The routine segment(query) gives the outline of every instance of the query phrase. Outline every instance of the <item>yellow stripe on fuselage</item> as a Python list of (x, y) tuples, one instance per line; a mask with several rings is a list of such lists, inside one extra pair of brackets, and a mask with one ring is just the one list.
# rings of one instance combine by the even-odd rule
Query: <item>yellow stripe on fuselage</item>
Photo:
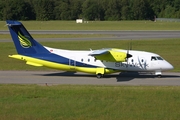
[[(20, 55), (9, 55), (9, 57), (21, 60), (26, 61), (26, 62), (28, 65), (39, 66), (43, 66), (55, 69), (57, 69), (65, 71), (76, 71), (83, 72), (87, 73), (96, 74), (98, 68), (94, 68), (82, 67), (74, 66), (66, 65), (58, 63), (51, 62), (44, 60), (39, 59), (26, 56)], [(119, 72), (119, 70), (105, 69), (104, 72), (105, 74), (116, 73), (114, 72)]]

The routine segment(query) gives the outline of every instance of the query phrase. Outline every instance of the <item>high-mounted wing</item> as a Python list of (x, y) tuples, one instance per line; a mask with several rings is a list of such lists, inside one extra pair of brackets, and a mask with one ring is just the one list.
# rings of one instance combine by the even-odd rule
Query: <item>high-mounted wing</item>
[(100, 50), (96, 50), (89, 54), (91, 56), (96, 56), (106, 54), (110, 52), (108, 51), (112, 49), (102, 49)]
[(133, 56), (125, 52), (121, 52), (120, 49), (115, 49), (109, 48), (107, 49), (96, 50), (89, 54), (90, 56), (94, 56), (97, 60), (103, 60), (111, 62), (124, 62), (128, 60), (126, 59), (132, 57)]

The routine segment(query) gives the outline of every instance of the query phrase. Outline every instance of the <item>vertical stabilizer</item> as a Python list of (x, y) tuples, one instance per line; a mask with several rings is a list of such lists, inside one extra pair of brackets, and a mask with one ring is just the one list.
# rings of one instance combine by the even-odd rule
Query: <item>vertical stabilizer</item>
[(29, 54), (44, 53), (49, 53), (49, 51), (43, 47), (43, 46), (33, 39), (33, 38), (26, 29), (21, 22), (8, 20), (6, 21), (8, 26), (8, 27), (10, 31), (11, 36), (14, 43), (17, 51), (19, 55), (20, 54), (25, 55), (25, 54)]

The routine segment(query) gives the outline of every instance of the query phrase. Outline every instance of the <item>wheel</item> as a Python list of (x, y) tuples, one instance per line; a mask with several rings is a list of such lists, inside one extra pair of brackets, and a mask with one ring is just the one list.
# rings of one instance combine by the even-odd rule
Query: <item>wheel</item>
[(156, 76), (159, 78), (161, 78), (163, 76), (160, 74)]
[(98, 79), (103, 77), (103, 74), (99, 73), (98, 72), (97, 77)]
[(155, 75), (159, 78), (163, 77), (162, 76), (161, 71), (155, 71)]

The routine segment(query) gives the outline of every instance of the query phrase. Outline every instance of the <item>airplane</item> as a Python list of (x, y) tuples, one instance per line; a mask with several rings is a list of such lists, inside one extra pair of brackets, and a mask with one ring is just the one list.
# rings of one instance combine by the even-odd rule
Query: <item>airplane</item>
[(9, 55), (10, 58), (14, 58), (20, 60), (25, 61), (27, 65), (30, 65), (38, 67), (44, 66), (49, 68), (61, 70), (63, 71), (82, 72), (93, 74), (97, 76), (97, 78), (102, 78), (105, 74), (109, 74), (113, 73), (126, 71), (137, 72), (154, 72), (155, 76), (162, 77), (162, 71), (170, 70), (174, 68), (173, 66), (159, 55), (154, 53), (142, 51), (132, 50), (128, 50), (113, 48), (106, 48), (95, 50), (83, 50), (85, 51), (72, 50), (58, 49), (45, 46), (42, 45), (34, 39), (26, 29), (21, 22), (17, 21), (7, 20), (7, 25), (9, 29), (10, 33), (18, 54)]

